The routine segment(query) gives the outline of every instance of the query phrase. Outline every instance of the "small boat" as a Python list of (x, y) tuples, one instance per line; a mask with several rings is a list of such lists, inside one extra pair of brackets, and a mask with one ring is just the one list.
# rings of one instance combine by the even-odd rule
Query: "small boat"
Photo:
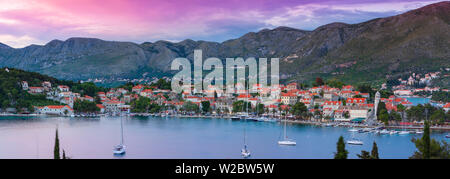
[(290, 139), (285, 138), (287, 139), (280, 141), (278, 141), (279, 146), (280, 145), (284, 145), (295, 146), (296, 144), (296, 142)]
[(121, 155), (125, 154), (126, 150), (125, 149), (126, 147), (124, 145), (120, 144), (118, 145), (117, 145), (114, 147), (113, 152), (115, 155)]
[(408, 131), (401, 131), (397, 134), (402, 135), (407, 135), (411, 133)]
[(350, 132), (358, 132), (359, 130), (360, 129), (353, 128), (348, 130)]
[(388, 130), (384, 129), (379, 132), (381, 134), (389, 134), (390, 132)]
[(450, 138), (450, 134), (448, 134), (444, 137), (446, 138)]
[(352, 145), (363, 145), (363, 142), (357, 139), (351, 139), (353, 140), (349, 140), (348, 139), (347, 144)]
[(251, 154), (249, 150), (247, 149), (247, 145), (244, 145), (244, 147), (241, 151), (241, 154), (243, 158), (247, 158), (251, 156)]
[(284, 127), (284, 135), (283, 140), (279, 141), (278, 142), (279, 145), (283, 145), (294, 146), (296, 145), (296, 142), (293, 140), (288, 138), (286, 132), (287, 134), (286, 129), (286, 125), (287, 121), (285, 118)]
[(391, 135), (397, 134), (398, 132), (394, 130), (392, 130), (388, 133)]
[(229, 119), (234, 120), (240, 120), (240, 117), (234, 116), (233, 116)]
[(121, 119), (121, 142), (120, 144), (115, 146), (113, 150), (113, 154), (116, 155), (121, 155), (125, 154), (126, 150), (125, 151), (126, 146), (124, 145), (123, 130), (123, 126), (122, 117)]

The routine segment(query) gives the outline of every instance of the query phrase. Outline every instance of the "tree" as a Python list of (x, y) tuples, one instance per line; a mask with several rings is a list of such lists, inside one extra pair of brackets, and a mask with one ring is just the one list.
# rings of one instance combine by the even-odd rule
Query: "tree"
[(256, 113), (259, 115), (263, 114), (265, 112), (265, 108), (263, 103), (262, 105), (261, 103), (257, 105), (256, 109)]
[(384, 102), (380, 102), (378, 105), (377, 110), (377, 117), (379, 120), (380, 115), (379, 117), (381, 110), (386, 110), (387, 112), (386, 106)]
[(374, 159), (379, 159), (378, 148), (376, 143), (374, 140), (372, 149), (371, 153), (371, 157)]
[(95, 102), (91, 102), (86, 100), (81, 101), (83, 100), (76, 99), (74, 103), (73, 108), (76, 112), (91, 113), (96, 112), (100, 110), (100, 108), (98, 108)]
[(340, 136), (338, 141), (337, 144), (337, 152), (335, 154), (334, 159), (347, 159), (348, 153), (348, 152), (345, 148), (345, 144), (343, 136)]
[(323, 78), (317, 77), (315, 81), (315, 86), (320, 86), (324, 85), (324, 83), (322, 79)]
[(400, 104), (398, 104), (397, 107), (397, 111), (399, 112), (403, 112), (407, 109), (406, 108), (404, 105)]
[(236, 113), (237, 112), (242, 112), (246, 111), (247, 107), (249, 109), (251, 109), (251, 104), (250, 102), (246, 102), (242, 100), (237, 101), (233, 102), (232, 107), (233, 105), (233, 107), (232, 111)]
[(54, 159), (60, 159), (60, 153), (59, 144), (58, 129), (56, 129), (55, 143), (54, 146)]
[(382, 109), (384, 110), (381, 110), (378, 116), (378, 119), (383, 122), (384, 122), (385, 125), (388, 125), (389, 115), (386, 109)]
[(435, 110), (432, 114), (430, 118), (432, 122), (433, 121), (434, 123), (443, 124), (445, 122), (445, 118), (446, 116), (444, 110), (438, 109), (439, 110)]
[(429, 121), (426, 120), (424, 123), (424, 133), (422, 138), (423, 142), (423, 158), (426, 159), (430, 159), (431, 154), (430, 153), (430, 135)]
[(193, 112), (197, 113), (199, 110), (199, 106), (196, 104), (189, 101), (187, 103), (186, 101), (183, 105), (182, 109), (185, 111), (189, 112)]
[(306, 116), (307, 111), (308, 111), (306, 106), (305, 104), (301, 102), (297, 102), (291, 109), (291, 114), (298, 116), (302, 116), (302, 117)]
[(369, 152), (364, 150), (363, 151), (362, 149), (361, 154), (357, 154), (358, 158), (363, 159), (373, 159)]
[(202, 107), (202, 111), (205, 113), (210, 112), (211, 108), (210, 106), (210, 102), (208, 101), (202, 101), (201, 103)]

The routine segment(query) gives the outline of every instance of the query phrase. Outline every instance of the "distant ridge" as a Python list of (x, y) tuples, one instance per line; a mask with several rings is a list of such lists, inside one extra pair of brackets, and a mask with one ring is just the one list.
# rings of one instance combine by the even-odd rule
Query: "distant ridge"
[(0, 43), (0, 49), (8, 49), (13, 48), (9, 46), (2, 43)]
[(90, 78), (140, 78), (145, 74), (149, 76), (157, 76), (170, 75), (177, 71), (170, 71), (171, 61), (178, 57), (186, 57), (192, 60), (194, 49), (202, 49), (204, 57), (217, 57), (223, 59), (229, 57), (263, 57), (268, 58), (275, 57), (280, 58), (280, 72), (284, 80), (293, 81), (309, 81), (319, 76), (325, 78), (338, 78), (351, 83), (367, 81), (377, 83), (385, 79), (403, 75), (412, 71), (416, 72), (435, 71), (445, 67), (450, 67), (450, 1), (446, 1), (430, 5), (395, 16), (375, 19), (365, 22), (356, 24), (334, 23), (321, 26), (312, 31), (301, 30), (288, 27), (281, 27), (248, 33), (239, 38), (227, 40), (222, 43), (202, 41), (194, 41), (189, 39), (176, 43), (167, 41), (147, 42), (140, 44), (125, 42), (106, 41), (92, 38), (71, 38), (64, 41), (54, 40), (42, 46), (31, 46), (24, 48), (16, 49), (4, 47), (0, 52), (0, 66), (8, 66), (43, 73), (63, 79), (76, 80), (82, 80)]

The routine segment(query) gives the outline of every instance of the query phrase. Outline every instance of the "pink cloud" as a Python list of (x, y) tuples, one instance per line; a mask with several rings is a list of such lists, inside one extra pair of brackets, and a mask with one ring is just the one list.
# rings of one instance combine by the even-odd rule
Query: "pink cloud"
[[(10, 1), (0, 0), (0, 35), (8, 35), (9, 42), (15, 36), (19, 38), (24, 36), (44, 42), (54, 39), (59, 39), (63, 40), (73, 36), (94, 37), (109, 40), (117, 40), (141, 42), (159, 40), (182, 40), (188, 38), (220, 41), (230, 38), (235, 38), (247, 32), (269, 27), (270, 28), (280, 25), (286, 25), (301, 28), (310, 29), (333, 20), (333, 13), (340, 12), (343, 20), (349, 19), (349, 22), (360, 21), (382, 15), (371, 12), (364, 16), (365, 19), (354, 19), (352, 12), (361, 4), (368, 8), (381, 6), (370, 6), (381, 2), (372, 0), (342, 0), (338, 1), (324, 0), (315, 1), (311, 0), (206, 0), (79, 0), (75, 1), (65, 0), (18, 0)], [(408, 4), (412, 8), (417, 1), (407, 0), (399, 7), (390, 8), (404, 10)], [(395, 0), (382, 0), (383, 5), (399, 3)], [(324, 7), (313, 10), (307, 7)], [(331, 13), (317, 13), (318, 11), (322, 12), (327, 11)], [(303, 13), (302, 7), (306, 9)], [(309, 21), (305, 21), (307, 16)]]

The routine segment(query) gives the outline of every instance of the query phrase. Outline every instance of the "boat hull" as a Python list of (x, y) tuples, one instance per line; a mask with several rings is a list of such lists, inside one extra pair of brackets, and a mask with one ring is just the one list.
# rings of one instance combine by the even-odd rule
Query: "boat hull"
[(278, 144), (281, 145), (295, 146), (296, 144), (296, 142), (292, 141), (278, 141)]
[(347, 141), (347, 144), (352, 145), (363, 145), (363, 142), (359, 141)]

